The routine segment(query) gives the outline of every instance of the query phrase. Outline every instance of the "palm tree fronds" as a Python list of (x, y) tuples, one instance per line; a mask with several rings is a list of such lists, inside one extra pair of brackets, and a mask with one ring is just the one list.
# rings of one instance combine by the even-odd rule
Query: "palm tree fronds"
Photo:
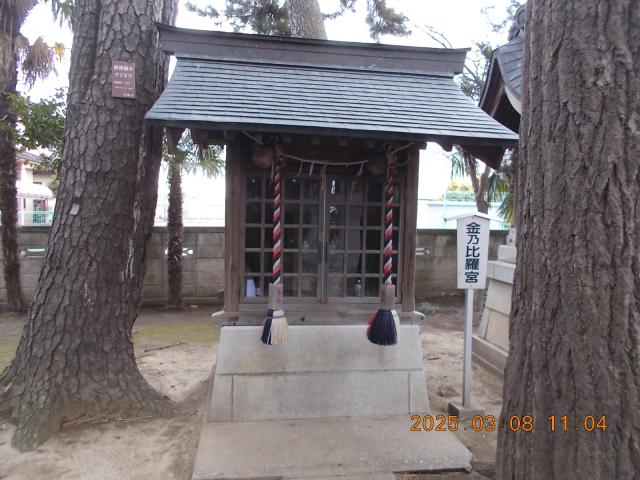
[(451, 164), (451, 178), (459, 178), (466, 177), (468, 173), (467, 163), (463, 155), (460, 152), (456, 151), (450, 154)]
[(163, 147), (163, 160), (170, 165), (179, 164), (183, 173), (192, 173), (200, 171), (209, 177), (214, 177), (222, 173), (224, 163), (221, 158), (222, 148), (217, 146), (210, 146), (206, 148), (201, 148), (193, 142), (190, 132), (187, 130), (183, 135), (178, 144), (173, 154), (169, 154), (167, 146), (166, 136)]
[(500, 205), (498, 208), (497, 212), (500, 217), (504, 218), (507, 223), (513, 224), (514, 210), (514, 201), (513, 191), (509, 190), (504, 196)]
[(59, 62), (63, 59), (66, 49), (65, 45), (64, 44), (60, 42), (56, 42), (52, 47), (52, 49), (58, 60)]
[(197, 168), (207, 176), (211, 178), (220, 175), (223, 170), (223, 161), (221, 160), (222, 148), (217, 146), (213, 146), (205, 149), (199, 149), (199, 160)]
[[(37, 78), (44, 79), (52, 72), (56, 72), (55, 67), (55, 62), (56, 50), (48, 45), (40, 36), (33, 44), (28, 46), (25, 54), (22, 60), (22, 69), (25, 82), (29, 87), (33, 87)], [(59, 46), (57, 51), (60, 51)]]
[(75, 10), (76, 5), (74, 0), (67, 0), (63, 1), (59, 0), (51, 0), (52, 13), (55, 19), (59, 20), (60, 26), (63, 23), (67, 23), (73, 27), (73, 17)]
[(495, 171), (489, 176), (488, 183), (486, 193), (486, 197), (488, 202), (493, 203), (502, 200), (509, 192), (510, 188), (508, 180), (502, 173)]

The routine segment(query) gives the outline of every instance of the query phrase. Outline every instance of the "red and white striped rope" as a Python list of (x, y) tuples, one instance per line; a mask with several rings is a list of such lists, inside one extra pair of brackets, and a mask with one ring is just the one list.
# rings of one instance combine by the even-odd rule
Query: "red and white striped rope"
[(281, 279), (282, 240), (281, 217), (281, 169), (284, 164), (283, 158), (280, 156), (275, 159), (274, 172), (274, 194), (273, 217), (273, 225), (272, 240), (273, 244), (272, 259), (272, 284), (276, 285), (280, 283)]
[(383, 279), (385, 285), (392, 285), (392, 280), (393, 260), (392, 256), (393, 248), (393, 208), (394, 186), (394, 179), (396, 172), (396, 164), (395, 155), (389, 153), (388, 158), (386, 185), (385, 218), (384, 243), (383, 258), (384, 263), (383, 270)]

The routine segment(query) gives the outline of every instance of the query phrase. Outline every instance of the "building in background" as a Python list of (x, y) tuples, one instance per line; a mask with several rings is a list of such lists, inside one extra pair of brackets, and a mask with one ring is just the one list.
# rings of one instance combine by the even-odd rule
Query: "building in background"
[[(477, 211), (476, 201), (447, 200), (444, 196), (442, 200), (418, 199), (418, 216), (417, 229), (456, 229), (456, 220), (447, 220), (457, 215)], [(491, 203), (489, 207), (488, 215), (494, 218), (501, 218), (498, 212), (500, 203)], [(510, 228), (508, 223), (491, 220), (490, 227), (492, 230), (497, 229), (502, 230)]]
[[(467, 178), (459, 182), (451, 180), (444, 191), (435, 197), (426, 191), (418, 198), (418, 222), (417, 229), (457, 229), (457, 220), (447, 220), (458, 215), (477, 212), (477, 205), (472, 185)], [(498, 221), (492, 219), (503, 219), (499, 212), (502, 199), (500, 201), (489, 203), (488, 215), (492, 218), (490, 225), (491, 229), (509, 229), (509, 224), (505, 221)]]
[(54, 180), (54, 172), (37, 168), (41, 162), (39, 157), (26, 151), (17, 153), (16, 171), (17, 179), (16, 183), (17, 191), (18, 225), (22, 226), (39, 225), (51, 225), (55, 203), (54, 194), (49, 186)]
[[(188, 226), (225, 226), (225, 179), (223, 174), (218, 177), (211, 178), (199, 171), (183, 173), (182, 179), (183, 201), (183, 225)], [(167, 179), (168, 169), (163, 161), (160, 172), (158, 186), (158, 195), (156, 207), (155, 226), (166, 226), (167, 222), (169, 189)]]

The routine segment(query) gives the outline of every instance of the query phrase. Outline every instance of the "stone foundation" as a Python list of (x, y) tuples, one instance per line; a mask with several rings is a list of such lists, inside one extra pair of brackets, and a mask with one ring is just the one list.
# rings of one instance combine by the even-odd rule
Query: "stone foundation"
[(386, 416), (429, 412), (418, 326), (400, 326), (397, 345), (383, 347), (371, 344), (366, 337), (366, 325), (330, 326), (309, 326), (289, 326), (289, 341), (279, 346), (263, 345), (259, 340), (261, 327), (222, 327), (219, 350), (207, 421), (246, 421), (353, 416)]
[(498, 248), (498, 261), (488, 261), (487, 277), (489, 282), (485, 305), (479, 329), (473, 337), (473, 357), (491, 370), (502, 375), (505, 367), (509, 344), (509, 321), (512, 297), (513, 281), (515, 271), (516, 251), (515, 247), (503, 245)]

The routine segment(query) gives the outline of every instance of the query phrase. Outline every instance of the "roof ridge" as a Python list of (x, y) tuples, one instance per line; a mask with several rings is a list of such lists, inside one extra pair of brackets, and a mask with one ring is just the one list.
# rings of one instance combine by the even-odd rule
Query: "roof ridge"
[(218, 58), (202, 54), (177, 54), (176, 59), (200, 60), (210, 63), (219, 63), (241, 65), (246, 65), (267, 66), (289, 68), (304, 70), (331, 71), (344, 71), (358, 73), (366, 73), (387, 74), (399, 76), (433, 77), (450, 79), (454, 78), (450, 75), (442, 72), (402, 71), (380, 68), (371, 68), (334, 65), (321, 65), (310, 63), (288, 62), (285, 61), (279, 62), (264, 60), (245, 60), (230, 58)]

